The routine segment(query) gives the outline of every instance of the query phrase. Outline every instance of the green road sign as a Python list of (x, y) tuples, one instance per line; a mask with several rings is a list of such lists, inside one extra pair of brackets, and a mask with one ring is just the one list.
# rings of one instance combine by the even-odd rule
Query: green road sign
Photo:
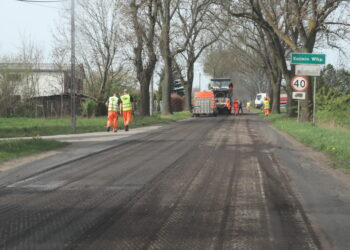
[(294, 64), (325, 64), (326, 60), (326, 55), (324, 54), (319, 54), (301, 53), (292, 53), (291, 58), (292, 56), (292, 60), (291, 63)]

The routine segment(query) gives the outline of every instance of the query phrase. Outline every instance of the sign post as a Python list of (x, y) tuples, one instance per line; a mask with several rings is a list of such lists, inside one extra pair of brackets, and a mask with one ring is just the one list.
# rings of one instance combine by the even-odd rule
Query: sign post
[(305, 98), (306, 94), (305, 91), (307, 90), (308, 86), (308, 78), (305, 77), (300, 75), (298, 75), (293, 78), (291, 83), (292, 89), (296, 91), (297, 92), (293, 92), (292, 95), (293, 99), (297, 99), (298, 101), (298, 113), (297, 118), (298, 122), (300, 122), (300, 100), (306, 99)]
[(313, 101), (314, 105), (313, 106), (313, 124), (315, 127), (316, 123), (316, 77), (314, 77), (314, 86)]
[[(298, 53), (292, 53), (291, 56), (292, 57), (291, 64), (296, 64), (296, 73), (308, 76), (314, 76), (313, 101), (313, 124), (315, 127), (316, 121), (316, 76), (320, 76), (320, 65), (324, 65), (326, 62), (326, 54)], [(292, 87), (295, 91), (300, 92), (305, 91), (303, 90), (299, 90), (303, 87), (297, 85), (301, 84), (302, 78), (297, 78), (300, 80), (296, 82), (297, 75), (292, 81)], [(292, 99), (298, 99), (298, 122), (299, 120), (300, 98), (294, 98), (294, 94)], [(306, 86), (305, 90), (307, 89)]]

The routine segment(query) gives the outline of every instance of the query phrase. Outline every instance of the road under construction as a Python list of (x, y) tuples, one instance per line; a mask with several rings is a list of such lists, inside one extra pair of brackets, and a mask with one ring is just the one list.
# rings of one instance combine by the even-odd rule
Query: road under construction
[(58, 139), (76, 141), (68, 150), (0, 172), (0, 249), (303, 249), (347, 249), (350, 245), (350, 191), (348, 179), (339, 177), (336, 171), (328, 167), (320, 154), (309, 149), (271, 128), (268, 123), (255, 114), (245, 114), (237, 117), (227, 116), (193, 118), (148, 130), (138, 134), (133, 129), (127, 137), (123, 131), (108, 136), (110, 140), (104, 141), (105, 134), (63, 137)]

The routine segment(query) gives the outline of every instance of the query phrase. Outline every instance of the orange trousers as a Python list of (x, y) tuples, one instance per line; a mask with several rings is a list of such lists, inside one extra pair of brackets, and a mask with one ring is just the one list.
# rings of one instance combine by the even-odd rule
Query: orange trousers
[(269, 116), (270, 112), (270, 109), (264, 109), (265, 115), (265, 116)]
[(113, 129), (117, 129), (118, 125), (118, 113), (115, 111), (108, 111), (108, 117), (107, 126), (106, 126), (107, 128), (113, 126)]
[(123, 111), (124, 125), (125, 126), (130, 124), (132, 119), (132, 110), (127, 110), (129, 111)]
[(238, 115), (239, 107), (235, 105), (234, 106), (234, 114), (237, 115)]

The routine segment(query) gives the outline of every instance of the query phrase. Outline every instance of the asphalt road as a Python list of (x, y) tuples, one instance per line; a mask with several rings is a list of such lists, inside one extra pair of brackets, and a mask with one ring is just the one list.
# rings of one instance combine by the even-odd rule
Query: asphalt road
[[(0, 178), (0, 249), (326, 249), (331, 248), (340, 249), (347, 244), (346, 235), (336, 239), (322, 227), (326, 224), (318, 216), (317, 211), (309, 215), (310, 204), (304, 205), (298, 189), (303, 184), (292, 180), (297, 174), (281, 163), (279, 156), (287, 150), (274, 131), (255, 115), (204, 117), (189, 120), (140, 138), (134, 138), (108, 150), (42, 171), (28, 173), (27, 177), (15, 178)], [(293, 160), (284, 155), (284, 161), (293, 165)], [(304, 158), (304, 164), (311, 160)]]

